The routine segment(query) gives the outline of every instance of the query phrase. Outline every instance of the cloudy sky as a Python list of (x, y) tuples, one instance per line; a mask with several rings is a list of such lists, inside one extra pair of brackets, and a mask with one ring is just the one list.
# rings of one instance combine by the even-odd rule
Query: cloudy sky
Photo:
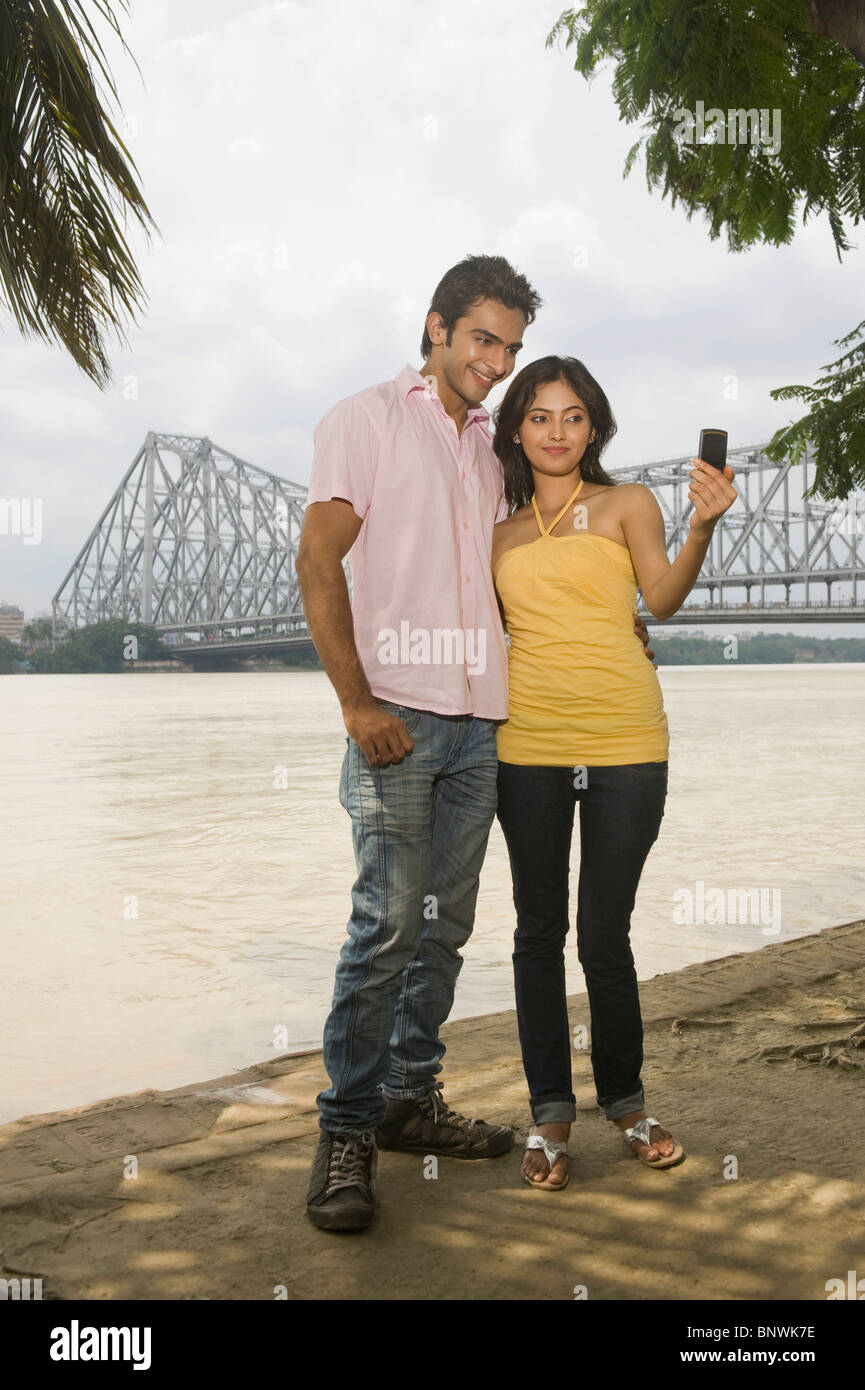
[[(142, 73), (108, 43), (131, 148), (160, 237), (132, 236), (149, 301), (125, 348), (112, 346), (113, 383), (100, 393), (58, 348), (21, 339), (9, 314), (0, 310), (0, 495), (42, 498), (43, 540), (27, 547), (20, 537), (3, 537), (0, 598), (33, 612), (49, 610), (51, 597), (149, 430), (207, 435), (234, 454), (302, 484), (308, 481), (313, 427), (333, 401), (420, 362), (418, 345), (431, 290), (446, 268), (469, 252), (503, 253), (530, 277), (545, 301), (520, 360), (558, 351), (582, 357), (608, 393), (620, 426), (606, 459), (611, 467), (695, 452), (701, 425), (726, 426), (732, 446), (763, 442), (799, 408), (768, 399), (772, 386), (812, 380), (860, 316), (861, 253), (838, 264), (825, 218), (800, 229), (793, 246), (734, 255), (646, 187), (642, 164), (623, 181), (623, 159), (639, 130), (620, 124), (606, 75), (586, 85), (564, 50), (544, 46), (564, 0), (434, 0), (269, 0), (137, 0), (122, 28)], [(736, 377), (737, 399), (723, 395), (729, 377)]]

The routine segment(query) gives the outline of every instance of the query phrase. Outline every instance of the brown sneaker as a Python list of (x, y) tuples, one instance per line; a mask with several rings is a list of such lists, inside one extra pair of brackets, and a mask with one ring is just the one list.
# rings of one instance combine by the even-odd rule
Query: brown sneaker
[(449, 1108), (442, 1095), (443, 1083), (439, 1083), (422, 1098), (417, 1100), (389, 1100), (385, 1116), (376, 1132), (376, 1139), (379, 1149), (418, 1152), (468, 1159), (490, 1158), (507, 1152), (514, 1145), (514, 1133), (510, 1128), (464, 1117)]
[(374, 1134), (370, 1131), (354, 1134), (321, 1130), (313, 1165), (307, 1197), (307, 1215), (319, 1229), (340, 1231), (363, 1229), (371, 1223), (375, 1209), (374, 1192), (377, 1156)]

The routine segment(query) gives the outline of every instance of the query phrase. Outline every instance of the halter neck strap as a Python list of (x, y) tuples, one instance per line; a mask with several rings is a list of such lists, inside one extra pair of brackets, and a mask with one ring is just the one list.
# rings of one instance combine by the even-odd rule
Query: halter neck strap
[(544, 527), (535, 494), (532, 495), (532, 504), (536, 518), (542, 537), (549, 536), (579, 493), (585, 480), (581, 477), (579, 482), (574, 490), (560, 510), (554, 520), (548, 528)]

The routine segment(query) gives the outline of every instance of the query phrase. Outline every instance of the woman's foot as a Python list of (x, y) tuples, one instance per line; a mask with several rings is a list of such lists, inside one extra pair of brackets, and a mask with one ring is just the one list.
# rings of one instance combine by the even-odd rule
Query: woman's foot
[[(676, 1146), (671, 1134), (658, 1123), (651, 1127), (651, 1146), (639, 1141), (636, 1137), (629, 1141), (634, 1152), (647, 1163), (655, 1163), (673, 1154)], [(613, 1122), (622, 1130), (632, 1128), (641, 1120), (649, 1117), (649, 1111), (641, 1109), (616, 1118)]]
[[(551, 1168), (548, 1158), (542, 1148), (526, 1150), (522, 1164), (522, 1172), (533, 1182), (541, 1183), (548, 1179), (550, 1186), (563, 1186), (568, 1176), (568, 1158), (566, 1154), (559, 1154)], [(529, 1134), (537, 1134), (553, 1142), (566, 1142), (569, 1138), (571, 1126), (569, 1122), (550, 1123), (533, 1125)]]

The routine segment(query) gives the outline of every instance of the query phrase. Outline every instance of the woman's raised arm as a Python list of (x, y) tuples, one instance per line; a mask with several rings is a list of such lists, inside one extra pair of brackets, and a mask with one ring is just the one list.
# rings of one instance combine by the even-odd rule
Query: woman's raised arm
[(623, 485), (622, 526), (644, 601), (649, 612), (660, 621), (665, 621), (677, 612), (697, 580), (717, 521), (732, 504), (738, 495), (732, 484), (734, 473), (728, 464), (723, 473), (699, 459), (694, 459), (690, 476), (689, 497), (693, 505), (688, 538), (672, 564), (666, 553), (664, 520), (658, 503), (649, 489), (639, 484)]

